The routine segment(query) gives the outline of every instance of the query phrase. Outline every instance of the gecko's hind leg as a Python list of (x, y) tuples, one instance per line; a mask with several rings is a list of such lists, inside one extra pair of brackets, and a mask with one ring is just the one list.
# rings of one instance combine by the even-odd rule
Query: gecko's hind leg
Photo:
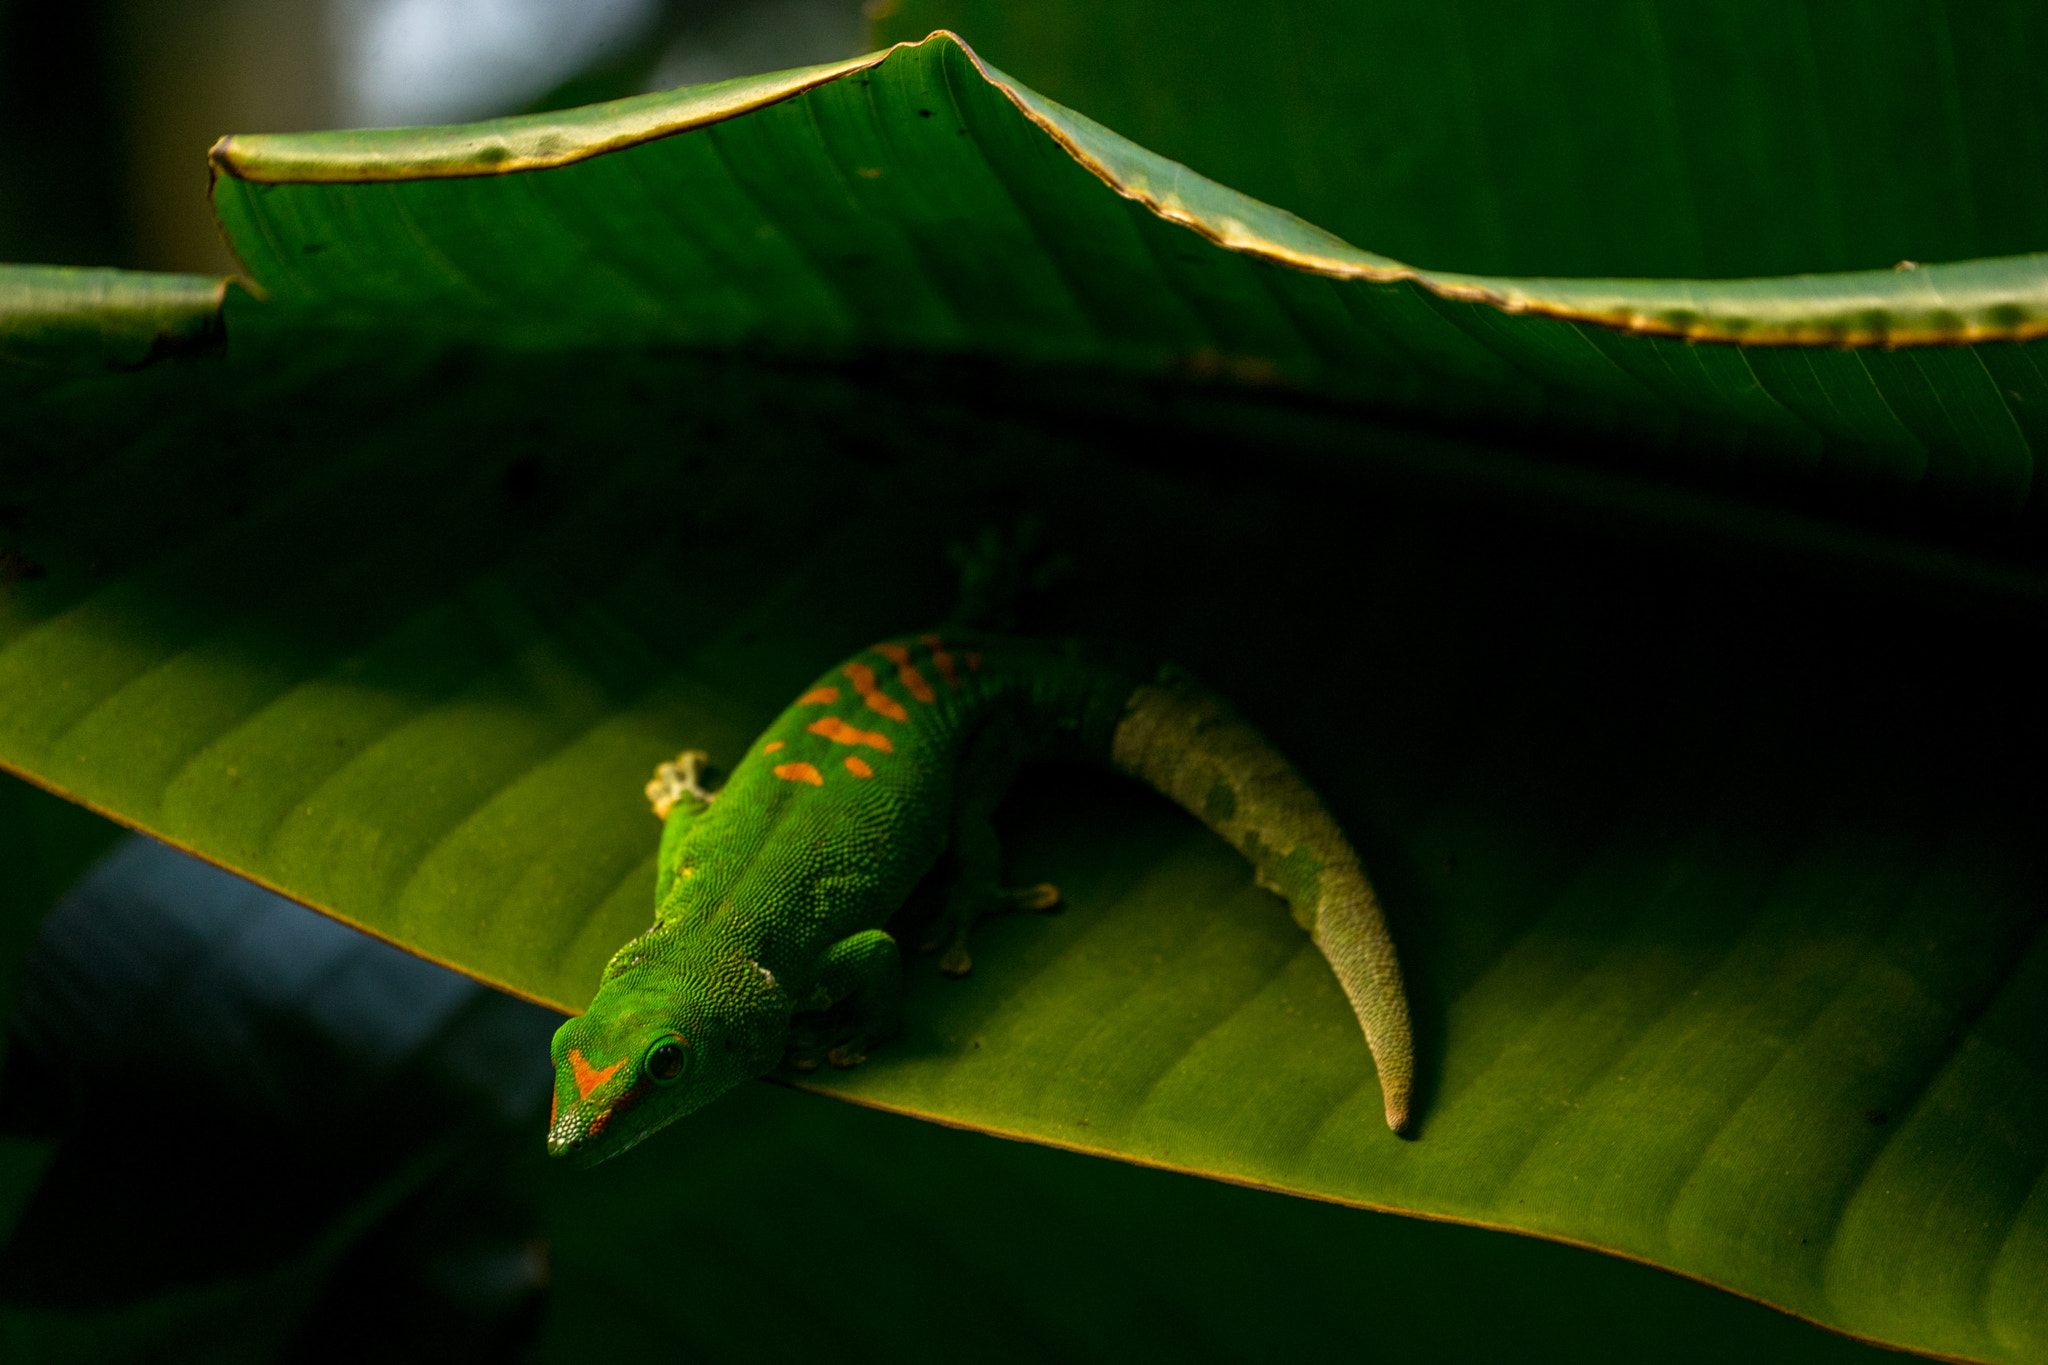
[(939, 965), (942, 972), (957, 977), (966, 975), (973, 965), (966, 941), (975, 926), (984, 916), (1020, 910), (1048, 912), (1060, 908), (1060, 892), (1051, 882), (1010, 889), (999, 885), (1000, 846), (991, 821), (982, 813), (964, 813), (957, 819), (953, 842), (958, 876), (947, 892), (942, 910), (919, 946), (921, 953), (944, 949)]
[(679, 867), (678, 854), (691, 823), (710, 808), (719, 791), (704, 782), (711, 770), (708, 754), (701, 750), (685, 750), (674, 760), (661, 764), (643, 790), (656, 816), (665, 823), (657, 854), (657, 882), (655, 902), (658, 913), (678, 875), (688, 875)]
[(943, 948), (939, 969), (949, 976), (965, 976), (973, 967), (966, 940), (983, 915), (1018, 909), (1048, 910), (1059, 906), (1059, 892), (1050, 883), (1013, 890), (1001, 887), (1001, 850), (991, 819), (1028, 751), (1026, 738), (1011, 718), (998, 716), (989, 721), (963, 757), (957, 776), (951, 847), (957, 879), (947, 891), (941, 912), (920, 946), (925, 952)]

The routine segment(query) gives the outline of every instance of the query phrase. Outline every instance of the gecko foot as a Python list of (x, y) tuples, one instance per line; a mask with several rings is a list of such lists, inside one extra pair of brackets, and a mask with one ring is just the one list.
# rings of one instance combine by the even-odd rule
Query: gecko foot
[(1056, 910), (1061, 907), (1061, 896), (1057, 886), (1050, 883), (1040, 883), (1029, 887), (999, 889), (996, 893), (999, 910), (1015, 910), (1041, 912)]
[(793, 1023), (785, 1050), (785, 1060), (793, 1069), (806, 1074), (819, 1070), (834, 1050), (843, 1045), (845, 1029), (824, 1027), (822, 1018), (815, 1018), (807, 1023)]
[[(976, 921), (991, 915), (1017, 911), (1054, 912), (1063, 908), (1061, 893), (1053, 883), (1041, 883), (1028, 887), (995, 889), (972, 917)], [(935, 952), (944, 947), (959, 947), (964, 957), (964, 927), (959, 925), (960, 911), (955, 909), (943, 915), (928, 930), (916, 949), (923, 954)]]
[(878, 1012), (864, 1017), (849, 1013), (846, 1003), (826, 1011), (804, 1014), (793, 1020), (783, 1059), (796, 1071), (809, 1074), (828, 1064), (837, 1069), (848, 1069), (864, 1063), (871, 1048), (889, 1040), (900, 1028), (900, 1017), (891, 1001)]
[(807, 1074), (815, 1072), (828, 1063), (836, 1069), (850, 1069), (867, 1061), (867, 1049), (871, 1040), (858, 1036), (846, 1037), (847, 1029), (832, 1033), (810, 1033), (806, 1036), (792, 1039), (785, 1053), (785, 1060), (792, 1069)]
[(921, 954), (946, 949), (938, 965), (943, 974), (957, 978), (969, 975), (973, 966), (967, 946), (968, 935), (974, 924), (987, 916), (1018, 911), (1049, 912), (1060, 910), (1062, 904), (1059, 889), (1051, 883), (1040, 883), (1028, 887), (992, 889), (984, 896), (972, 901), (963, 894), (956, 895), (951, 911), (933, 925), (919, 946)]
[(676, 759), (658, 766), (654, 776), (645, 786), (644, 792), (657, 818), (665, 820), (675, 805), (686, 798), (707, 805), (714, 801), (718, 792), (703, 785), (703, 780), (711, 768), (708, 753), (701, 750), (688, 750), (679, 754)]

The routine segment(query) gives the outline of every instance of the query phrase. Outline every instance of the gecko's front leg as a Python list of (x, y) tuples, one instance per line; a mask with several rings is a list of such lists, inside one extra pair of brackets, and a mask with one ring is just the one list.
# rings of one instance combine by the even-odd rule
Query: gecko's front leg
[(786, 1058), (799, 1071), (813, 1071), (826, 1061), (843, 1069), (864, 1062), (867, 1048), (893, 1036), (900, 1027), (903, 961), (895, 940), (883, 930), (869, 929), (842, 939), (828, 950), (820, 966), (817, 989), (808, 1008), (822, 1013), (816, 1022), (793, 1020)]
[(679, 872), (678, 852), (691, 823), (709, 809), (719, 792), (703, 784), (711, 768), (707, 752), (700, 750), (685, 750), (674, 760), (660, 764), (643, 790), (657, 818), (665, 823), (657, 855), (657, 881), (655, 903), (658, 912)]
[(653, 778), (645, 785), (644, 792), (657, 818), (665, 820), (678, 802), (689, 801), (706, 807), (717, 798), (717, 790), (704, 786), (704, 780), (711, 770), (708, 752), (701, 750), (685, 750), (675, 759), (658, 765)]

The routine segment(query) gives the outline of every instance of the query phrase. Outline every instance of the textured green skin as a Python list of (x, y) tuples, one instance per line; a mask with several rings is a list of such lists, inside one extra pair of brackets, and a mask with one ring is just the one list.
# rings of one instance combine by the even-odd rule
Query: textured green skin
[[(991, 815), (1022, 763), (1060, 759), (1117, 767), (1173, 797), (1248, 853), (1263, 884), (1283, 894), (1336, 968), (1375, 1049), (1392, 1127), (1405, 1124), (1410, 1065), (1406, 1008), (1391, 944), (1350, 847), (1305, 782), (1218, 698), (1171, 668), (1153, 670), (1112, 660), (1068, 642), (953, 633), (886, 641), (829, 672), (755, 742), (713, 801), (683, 799), (669, 813), (658, 862), (656, 923), (613, 956), (587, 1014), (563, 1024), (552, 1044), (558, 1082), (548, 1150), (586, 1164), (607, 1158), (778, 1062), (853, 1064), (895, 1029), (902, 957), (883, 927), (949, 847), (957, 870), (935, 933), (954, 969), (965, 971), (967, 931), (1003, 899)], [(651, 1050), (679, 1040), (687, 1060), (679, 1076), (658, 1081), (645, 1065)]]

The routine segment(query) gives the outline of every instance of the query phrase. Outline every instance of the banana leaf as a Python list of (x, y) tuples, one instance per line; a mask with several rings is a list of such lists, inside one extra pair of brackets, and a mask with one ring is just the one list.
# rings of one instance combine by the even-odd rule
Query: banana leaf
[[(1766, 282), (1521, 281), (1411, 271), (1173, 166), (1027, 90), (945, 38), (833, 67), (466, 129), (229, 140), (215, 151), (215, 203), (256, 292), (226, 296), (223, 348), (128, 371), (66, 343), (1, 374), (12, 582), (0, 605), (0, 763), (433, 959), (562, 1008), (581, 1005), (609, 951), (645, 922), (657, 828), (637, 793), (651, 766), (686, 745), (730, 756), (825, 663), (948, 606), (947, 544), (1033, 511), (1076, 569), (1034, 609), (1047, 628), (1123, 638), (1181, 659), (1237, 700), (1322, 787), (1381, 882), (1415, 995), (1425, 1072), (1419, 1140), (1385, 1134), (1362, 1042), (1320, 960), (1231, 852), (1152, 797), (1082, 773), (1035, 777), (1007, 814), (1013, 875), (1059, 882), (1071, 910), (990, 927), (964, 984), (915, 972), (907, 1036), (859, 1071), (810, 1083), (874, 1106), (1251, 1185), (1538, 1234), (1653, 1262), (1879, 1342), (1987, 1361), (2040, 1359), (2048, 1326), (2048, 1077), (2038, 708), (2029, 681), (2041, 621), (2030, 469), (2040, 271), (2031, 258)], [(107, 327), (131, 338), (164, 282), (144, 280)]]

